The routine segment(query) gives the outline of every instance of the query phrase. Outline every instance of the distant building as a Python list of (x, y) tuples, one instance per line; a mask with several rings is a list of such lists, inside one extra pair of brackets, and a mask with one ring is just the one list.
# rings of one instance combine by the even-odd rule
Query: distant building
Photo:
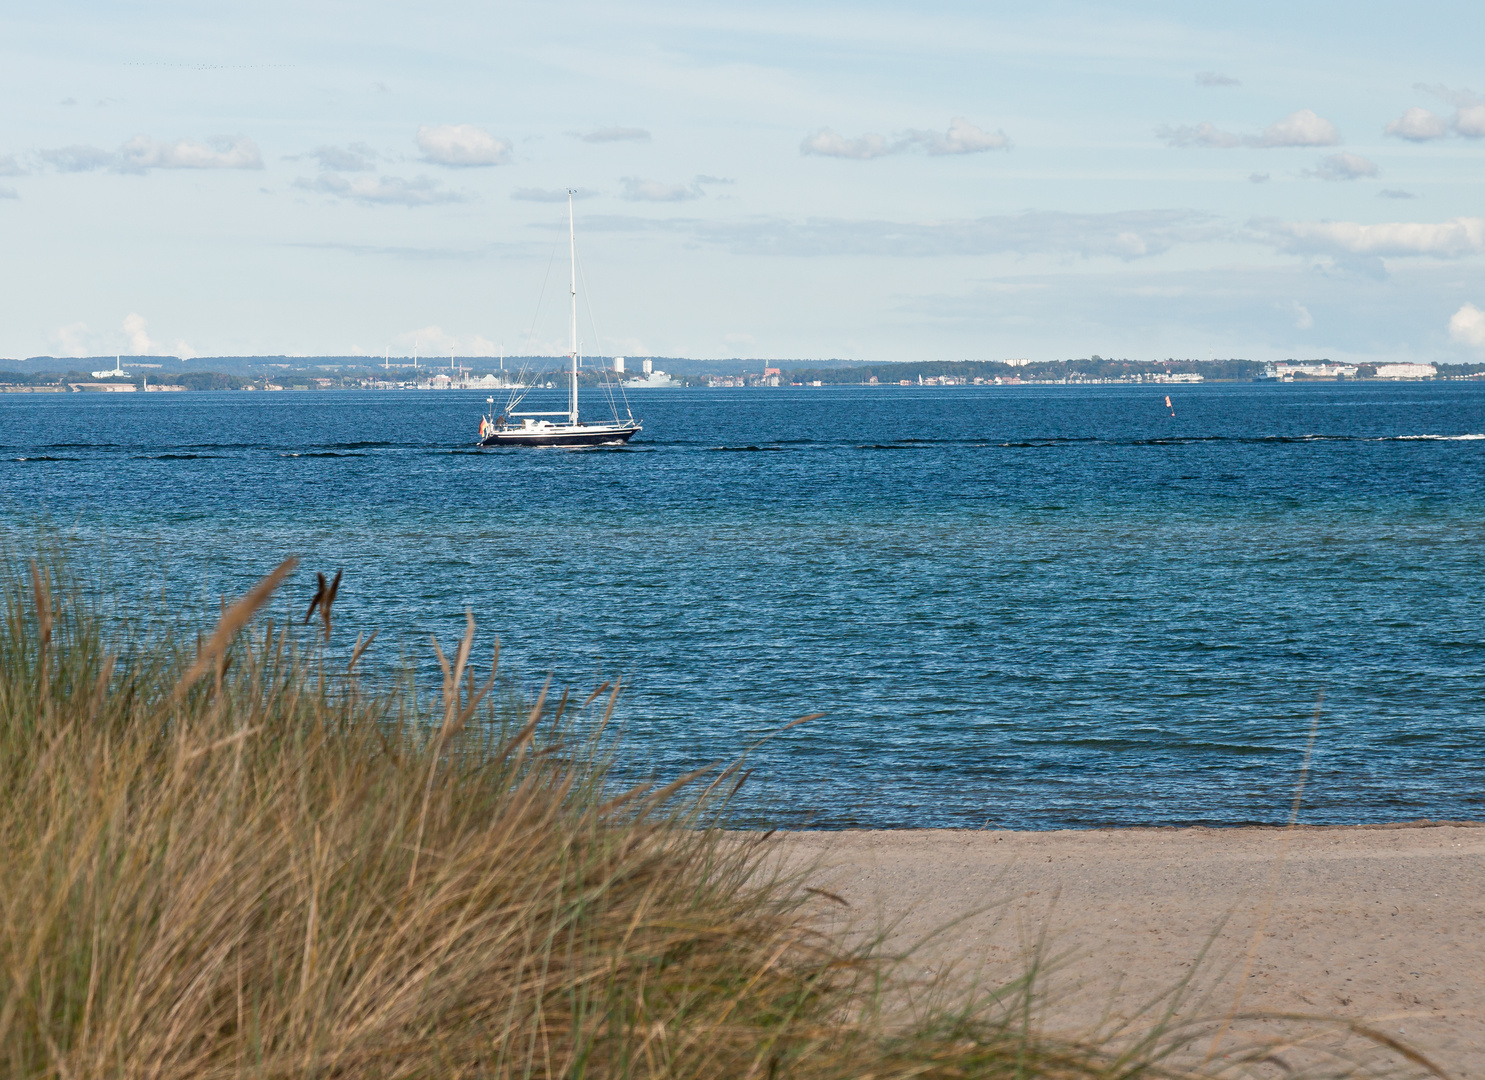
[(1357, 365), (1342, 364), (1319, 361), (1317, 362), (1286, 362), (1270, 363), (1265, 365), (1265, 376), (1269, 378), (1291, 378), (1297, 374), (1310, 378), (1355, 378), (1358, 371)]
[(92, 378), (99, 379), (114, 377), (127, 378), (129, 374), (121, 369), (121, 356), (116, 356), (116, 365), (114, 369), (108, 369), (91, 372)]
[(1431, 378), (1437, 376), (1437, 369), (1434, 364), (1412, 363), (1376, 364), (1376, 377), (1381, 378), (1413, 379), (1422, 378)]
[(647, 376), (653, 373), (653, 362), (649, 359), (642, 360), (642, 373)]
[(615, 357), (613, 360), (613, 370), (617, 373), (624, 373), (625, 369), (625, 357)]
[(764, 372), (764, 377), (767, 378), (771, 376), (781, 376), (781, 369), (776, 367), (765, 367)]

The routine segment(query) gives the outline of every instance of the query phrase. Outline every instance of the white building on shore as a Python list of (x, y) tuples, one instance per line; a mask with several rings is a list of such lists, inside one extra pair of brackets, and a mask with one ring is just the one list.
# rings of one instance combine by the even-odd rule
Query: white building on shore
[(1272, 363), (1265, 365), (1265, 375), (1270, 378), (1282, 378), (1303, 375), (1310, 378), (1356, 378), (1358, 370), (1357, 365), (1325, 362), (1291, 362)]
[(1376, 377), (1380, 378), (1403, 379), (1413, 379), (1432, 378), (1437, 376), (1437, 369), (1435, 365), (1430, 363), (1392, 363), (1376, 365)]

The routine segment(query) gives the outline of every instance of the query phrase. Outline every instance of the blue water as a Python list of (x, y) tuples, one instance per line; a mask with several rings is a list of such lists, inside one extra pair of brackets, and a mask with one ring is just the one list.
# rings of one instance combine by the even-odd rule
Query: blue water
[(737, 753), (797, 715), (825, 713), (760, 748), (738, 812), (783, 825), (1088, 827), (1092, 825), (1281, 822), (1287, 819), (1317, 698), (1325, 693), (1301, 820), (1321, 823), (1485, 816), (1485, 385), (1427, 383), (1167, 387), (857, 388), (649, 391), (636, 400), (646, 431), (626, 450), (473, 451), (482, 393), (320, 392), (0, 397), (0, 527), (13, 545), (29, 543), (41, 514), (124, 594), (171, 590), (204, 608), (242, 588), (291, 551), (305, 560), (279, 607), (303, 610), (315, 571), (344, 567), (337, 635), (382, 628), (370, 662), (392, 667), (401, 649), (426, 658), (428, 633), (453, 641), (472, 607), (486, 648), (500, 635), (505, 668), (523, 682), (587, 687), (619, 674), (627, 681), (620, 713), (637, 767), (664, 775)]

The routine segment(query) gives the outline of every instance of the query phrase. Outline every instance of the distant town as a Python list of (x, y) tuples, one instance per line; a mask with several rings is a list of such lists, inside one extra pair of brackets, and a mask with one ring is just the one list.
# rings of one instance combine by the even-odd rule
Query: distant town
[[(615, 382), (629, 389), (863, 386), (883, 388), (905, 387), (1130, 384), (1188, 384), (1208, 382), (1272, 382), (1467, 379), (1485, 378), (1485, 364), (1385, 363), (1342, 363), (1323, 358), (1302, 360), (1192, 359), (1138, 360), (1106, 358), (1096, 355), (1080, 359), (1041, 361), (1027, 359), (930, 361), (875, 363), (840, 360), (700, 360), (684, 358), (585, 357), (579, 378), (586, 383)], [(562, 385), (567, 376), (566, 357), (456, 357), (431, 363), (422, 358), (310, 357), (114, 357), (81, 359), (42, 357), (0, 361), (0, 392), (170, 392), (216, 390), (252, 391), (505, 389)]]

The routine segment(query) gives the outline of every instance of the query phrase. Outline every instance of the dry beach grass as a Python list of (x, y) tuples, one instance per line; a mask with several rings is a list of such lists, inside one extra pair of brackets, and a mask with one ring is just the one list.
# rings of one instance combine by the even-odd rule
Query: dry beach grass
[[(1163, 1007), (1097, 1037), (1043, 1034), (1032, 1013), (1037, 984), (1025, 969), (977, 992), (949, 979), (929, 978), (894, 945), (894, 926), (831, 925), (821, 909), (845, 909), (809, 880), (818, 869), (765, 836), (741, 837), (718, 827), (736, 767), (619, 792), (605, 779), (612, 744), (604, 736), (617, 689), (578, 701), (500, 697), (492, 661), (476, 662), (474, 624), (442, 663), (442, 687), (425, 699), (410, 682), (373, 691), (354, 672), (361, 653), (334, 668), (312, 638), (263, 614), (293, 564), (286, 561), (197, 638), (106, 623), (61, 570), (14, 559), (4, 571), (0, 684), (0, 1075), (19, 1078), (586, 1076), (599, 1077), (1137, 1077), (1171, 1072), (1182, 1048), (1213, 1027), (1165, 1018)], [(328, 637), (335, 586), (322, 582), (317, 612)], [(1205, 1070), (1269, 1067), (1238, 1054)]]

